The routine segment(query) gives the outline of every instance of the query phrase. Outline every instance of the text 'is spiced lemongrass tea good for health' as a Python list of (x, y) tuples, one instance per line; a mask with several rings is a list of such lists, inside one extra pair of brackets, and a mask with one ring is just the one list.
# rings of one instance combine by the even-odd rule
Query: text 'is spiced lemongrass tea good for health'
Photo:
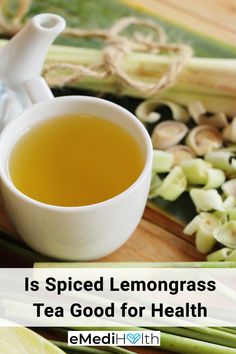
[(37, 124), (30, 129), (19, 138), (12, 149), (9, 160), (9, 173), (13, 183), (17, 189), (26, 195), (38, 201), (51, 205), (72, 207), (89, 205), (101, 202), (116, 196), (128, 188), (136, 181), (144, 167), (144, 157), (137, 141), (123, 128), (107, 119), (83, 114), (76, 114), (55, 117)]

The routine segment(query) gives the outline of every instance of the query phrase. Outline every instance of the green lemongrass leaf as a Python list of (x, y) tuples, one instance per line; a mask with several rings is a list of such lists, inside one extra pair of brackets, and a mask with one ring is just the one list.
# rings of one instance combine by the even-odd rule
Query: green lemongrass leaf
[(232, 196), (236, 198), (236, 179), (232, 179), (227, 181), (222, 185), (222, 189), (226, 196)]
[(167, 200), (171, 201), (175, 200), (186, 190), (187, 184), (187, 180), (182, 170), (179, 166), (175, 166), (171, 171), (163, 180), (161, 185), (156, 189), (157, 195), (158, 195)]
[(211, 166), (211, 165), (202, 159), (198, 158), (193, 159), (181, 161), (183, 162), (180, 165), (186, 177), (189, 184), (194, 185), (203, 184), (204, 186), (207, 182), (207, 171)]
[(155, 150), (154, 148), (153, 155), (153, 161), (152, 170), (157, 173), (163, 173), (168, 172), (170, 171), (173, 164), (174, 159), (173, 155), (169, 152), (164, 151), (160, 150)]
[(219, 193), (214, 189), (206, 190), (194, 188), (190, 190), (190, 196), (196, 208), (197, 212), (215, 210), (221, 211), (225, 211), (222, 198)]
[(235, 171), (234, 167), (232, 166), (232, 162), (236, 157), (235, 153), (224, 149), (225, 150), (214, 151), (209, 153), (204, 156), (205, 160), (211, 164), (214, 168), (220, 169), (228, 172), (232, 172)]
[(231, 249), (231, 253), (224, 259), (227, 261), (235, 261), (236, 259), (236, 249), (232, 251)]
[(207, 189), (205, 190), (212, 189), (216, 189), (218, 188), (224, 183), (225, 179), (225, 175), (223, 171), (219, 169), (211, 168), (210, 168), (206, 170), (207, 176), (207, 182), (204, 186), (203, 189)]
[(216, 240), (222, 244), (230, 248), (236, 248), (236, 221), (229, 221), (224, 224), (217, 227), (213, 230), (213, 235)]
[(225, 261), (232, 251), (232, 249), (226, 247), (211, 253), (207, 255), (207, 261), (212, 262)]

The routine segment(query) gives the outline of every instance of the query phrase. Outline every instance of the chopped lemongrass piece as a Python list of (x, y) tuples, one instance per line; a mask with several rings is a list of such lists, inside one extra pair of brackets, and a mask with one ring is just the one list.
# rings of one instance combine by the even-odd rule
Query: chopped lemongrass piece
[(236, 249), (235, 248), (232, 252), (232, 249), (230, 253), (225, 259), (225, 261), (235, 261), (236, 259)]
[(210, 168), (206, 170), (207, 176), (207, 182), (203, 188), (204, 189), (213, 189), (218, 188), (224, 183), (225, 179), (225, 175), (223, 171), (219, 169), (211, 168)]
[(228, 125), (228, 121), (226, 116), (224, 113), (220, 112), (218, 113), (208, 113), (201, 116), (200, 116), (199, 120), (199, 124), (211, 125), (212, 126), (218, 129), (220, 129), (224, 128)]
[(172, 154), (174, 159), (173, 166), (179, 166), (183, 160), (189, 160), (195, 158), (196, 156), (195, 152), (189, 147), (184, 145), (176, 145), (166, 150)]
[(189, 112), (191, 116), (197, 125), (199, 124), (199, 117), (207, 112), (203, 104), (199, 101), (194, 101), (196, 102), (191, 102), (191, 103), (187, 105)]
[(207, 230), (201, 228), (201, 226), (200, 226), (196, 234), (195, 243), (197, 251), (203, 254), (205, 254), (212, 250), (213, 246), (215, 245), (216, 241), (212, 235), (212, 233), (211, 232), (207, 232)]
[(236, 221), (231, 220), (217, 227), (213, 230), (213, 235), (217, 241), (226, 246), (230, 248), (235, 248), (236, 246)]
[(206, 190), (194, 188), (190, 190), (190, 196), (198, 212), (203, 211), (217, 210), (218, 211), (224, 211), (224, 208), (222, 199), (219, 193), (214, 189)]
[(230, 142), (236, 143), (236, 117), (234, 117), (231, 123), (227, 125), (224, 129), (222, 134), (223, 136), (223, 140)]
[(234, 220), (232, 221), (236, 221), (236, 207), (232, 208), (232, 209), (228, 211), (228, 215), (229, 221)]
[(153, 174), (151, 182), (151, 184), (148, 198), (151, 199), (155, 198), (158, 195), (156, 191), (159, 186), (161, 185), (162, 181), (158, 175), (157, 174)]
[(145, 100), (138, 105), (135, 111), (135, 115), (136, 115), (138, 119), (144, 123), (154, 123), (158, 121), (161, 117), (161, 114), (157, 112), (155, 112), (157, 105), (155, 100)]
[(222, 145), (222, 137), (220, 132), (215, 128), (209, 125), (201, 125), (192, 129), (188, 135), (186, 139), (186, 144), (192, 148), (196, 153), (197, 155), (202, 156), (214, 150), (215, 150), (219, 149)]
[(222, 188), (222, 189), (226, 196), (232, 196), (236, 198), (236, 179), (231, 179), (233, 180), (229, 180), (224, 183), (221, 188)]
[(212, 234), (213, 229), (219, 224), (219, 221), (217, 217), (210, 213), (205, 213), (203, 212), (196, 216), (185, 228), (183, 232), (188, 235), (191, 235), (196, 234), (196, 237), (195, 242), (197, 250), (202, 253), (206, 253), (210, 251), (216, 242)]
[(214, 262), (225, 261), (232, 251), (230, 248), (226, 248), (226, 247), (211, 253), (207, 256), (207, 261), (212, 262)]
[(153, 131), (152, 136), (152, 141), (154, 149), (160, 149), (165, 150), (173, 146), (178, 144), (185, 136), (187, 134), (188, 130), (187, 126), (183, 123), (169, 120), (161, 123), (157, 124)]
[(185, 227), (183, 231), (183, 233), (187, 235), (191, 235), (195, 234), (198, 228), (201, 221), (200, 215), (198, 215), (194, 217)]
[(158, 173), (163, 173), (168, 172), (170, 171), (172, 166), (173, 166), (174, 159), (173, 155), (169, 152), (164, 151), (160, 150), (154, 150), (153, 153), (153, 163), (152, 170)]
[(213, 167), (218, 168), (225, 171), (230, 172), (236, 171), (232, 165), (232, 163), (236, 158), (236, 154), (235, 156), (234, 152), (223, 150), (224, 149), (217, 151), (213, 151), (209, 153), (206, 154), (205, 157), (204, 157), (207, 162), (211, 163)]
[(182, 170), (179, 166), (175, 166), (171, 171), (164, 179), (161, 185), (156, 190), (158, 195), (162, 197), (167, 200), (171, 201), (175, 200), (186, 190), (187, 184), (187, 180)]
[(217, 217), (210, 213), (200, 213), (200, 221), (199, 226), (196, 232), (196, 237), (195, 242), (197, 250), (202, 253), (207, 253), (212, 249), (216, 242), (213, 236), (212, 237), (212, 232), (216, 226), (218, 226), (219, 222)]
[(177, 121), (187, 122), (190, 118), (188, 111), (185, 108), (178, 104), (174, 102), (166, 100), (151, 99), (147, 100), (146, 100), (139, 104), (135, 112), (136, 115), (142, 122), (147, 123), (153, 123), (157, 121), (161, 118), (161, 114), (158, 112), (158, 108), (159, 109), (166, 106), (171, 112), (173, 119)]
[(234, 196), (229, 196), (224, 200), (223, 205), (224, 207), (227, 212), (231, 212), (231, 210), (235, 207), (236, 201), (236, 200)]
[(211, 166), (211, 165), (202, 159), (198, 158), (193, 159), (181, 161), (183, 162), (180, 165), (186, 177), (189, 184), (206, 184), (208, 179), (207, 172), (207, 171)]

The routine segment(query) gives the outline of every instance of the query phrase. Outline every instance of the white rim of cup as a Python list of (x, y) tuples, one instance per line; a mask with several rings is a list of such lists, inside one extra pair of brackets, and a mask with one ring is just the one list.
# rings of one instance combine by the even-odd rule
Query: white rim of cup
[[(119, 199), (121, 199), (131, 192), (136, 188), (138, 184), (142, 182), (152, 165), (152, 153), (153, 149), (150, 137), (147, 131), (141, 122), (130, 112), (128, 110), (117, 104), (104, 99), (94, 97), (90, 96), (62, 96), (60, 97), (56, 97), (51, 100), (41, 102), (35, 104), (29, 107), (22, 112), (19, 117), (15, 119), (11, 122), (5, 127), (0, 135), (0, 157), (1, 155), (1, 146), (4, 142), (5, 138), (14, 127), (14, 125), (18, 124), (19, 120), (25, 120), (24, 116), (32, 109), (32, 110), (49, 103), (50, 101), (53, 105), (55, 101), (61, 101), (70, 99), (75, 101), (84, 100), (91, 101), (95, 101), (99, 100), (101, 103), (111, 107), (114, 107), (122, 113), (120, 114), (125, 114), (127, 119), (132, 120), (139, 128), (141, 132), (145, 142), (146, 146), (146, 157), (144, 166), (141, 173), (138, 177), (127, 189), (111, 198), (98, 203), (90, 204), (82, 206), (60, 206), (41, 202), (28, 196), (16, 188), (8, 175), (6, 171), (6, 160), (2, 161), (0, 158), (0, 176), (2, 180), (12, 192), (14, 192), (19, 198), (23, 198), (26, 201), (34, 204), (43, 208), (48, 209), (59, 211), (67, 212), (76, 211), (80, 211), (97, 208), (104, 207), (114, 202)], [(10, 152), (13, 147), (16, 141), (11, 148)], [(18, 136), (16, 140), (18, 142)]]

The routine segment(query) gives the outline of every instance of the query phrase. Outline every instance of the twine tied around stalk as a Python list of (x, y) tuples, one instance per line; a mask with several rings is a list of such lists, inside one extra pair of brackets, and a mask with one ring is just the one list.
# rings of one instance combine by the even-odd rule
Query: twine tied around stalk
[[(109, 29), (103, 30), (99, 29), (91, 30), (84, 30), (73, 28), (66, 28), (63, 35), (79, 39), (84, 38), (94, 38), (102, 40), (104, 44), (101, 54), (101, 61), (95, 65), (90, 66), (68, 63), (55, 63), (47, 65), (43, 73), (50, 85), (62, 87), (87, 77), (91, 77), (101, 79), (108, 77), (113, 77), (119, 84), (131, 87), (142, 93), (148, 95), (152, 95), (164, 90), (173, 85), (193, 54), (191, 46), (181, 44), (171, 44), (167, 43), (167, 37), (163, 28), (155, 22), (147, 19), (142, 19), (134, 17), (124, 17), (119, 20)], [(146, 82), (140, 78), (134, 77), (126, 71), (123, 64), (126, 56), (133, 52), (138, 52), (162, 54), (174, 54), (172, 59), (165, 72), (156, 83)], [(0, 10), (0, 29), (8, 30), (12, 24), (12, 34), (18, 28), (21, 21), (30, 6), (30, 0), (19, 0), (19, 5), (17, 14), (9, 25), (5, 20)], [(120, 34), (131, 25), (139, 27), (143, 27), (149, 30), (149, 34), (145, 35), (140, 32), (135, 32), (132, 37)], [(0, 0), (0, 4), (5, 0)], [(63, 71), (63, 75), (58, 75)]]

